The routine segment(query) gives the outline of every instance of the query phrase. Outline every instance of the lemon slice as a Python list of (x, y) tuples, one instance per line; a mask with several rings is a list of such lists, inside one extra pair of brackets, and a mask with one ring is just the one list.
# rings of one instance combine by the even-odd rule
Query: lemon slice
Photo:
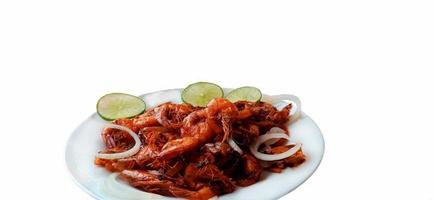
[(146, 108), (145, 102), (140, 98), (132, 95), (121, 93), (111, 93), (105, 95), (98, 100), (97, 105), (97, 112), (103, 119), (108, 120), (113, 120), (121, 118), (128, 118), (133, 117), (142, 113), (143, 113)]
[(198, 82), (192, 84), (188, 86), (182, 91), (182, 95), (181, 95), (183, 102), (188, 103), (194, 106), (196, 106), (205, 107), (211, 100), (215, 98), (219, 98), (223, 97), (223, 91), (221, 87), (213, 83), (205, 82)]
[(261, 100), (262, 96), (262, 95), (261, 91), (257, 88), (249, 86), (244, 86), (246, 87), (242, 87), (232, 90), (226, 97), (227, 99), (232, 102), (242, 101), (247, 101), (256, 102)]

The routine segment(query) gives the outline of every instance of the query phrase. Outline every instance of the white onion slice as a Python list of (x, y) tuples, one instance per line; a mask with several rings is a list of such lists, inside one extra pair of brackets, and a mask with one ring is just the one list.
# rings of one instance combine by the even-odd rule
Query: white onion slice
[(279, 138), (287, 139), (289, 142), (289, 136), (283, 133), (273, 133), (269, 134), (266, 134), (259, 136), (255, 142), (250, 146), (250, 150), (253, 155), (257, 158), (264, 161), (271, 161), (280, 160), (291, 156), (297, 152), (301, 148), (301, 144), (298, 143), (293, 147), (287, 151), (279, 154), (265, 154), (258, 151), (259, 146), (266, 141), (270, 140), (271, 139)]
[[(278, 127), (273, 127), (265, 134), (278, 133), (284, 133), (286, 132), (282, 129)], [(271, 139), (264, 142), (264, 144), (268, 146), (269, 146), (275, 143), (281, 139)]]
[(283, 108), (289, 104), (292, 104), (292, 106), (291, 110), (289, 114), (290, 115), (290, 119), (289, 121), (290, 123), (294, 122), (300, 118), (301, 116), (301, 102), (297, 96), (293, 95), (286, 94), (282, 94), (280, 95), (276, 95), (272, 96), (273, 100), (273, 106), (277, 108), (278, 110), (282, 110)]
[(133, 138), (135, 142), (135, 145), (130, 149), (126, 151), (118, 153), (97, 153), (96, 156), (97, 158), (108, 159), (112, 160), (113, 159), (119, 159), (129, 157), (134, 155), (140, 150), (141, 142), (137, 134), (135, 133), (130, 129), (126, 127), (114, 124), (107, 124), (103, 127), (106, 128), (111, 128), (120, 130), (125, 131), (130, 134)]
[[(278, 133), (282, 133), (286, 134), (286, 132), (282, 129), (278, 127), (273, 127), (265, 134)], [(279, 139), (275, 138), (277, 139), (271, 139), (264, 142), (265, 145), (269, 146), (275, 144), (278, 140), (279, 142), (280, 138)], [(296, 143), (290, 142), (288, 139), (286, 143), (284, 144), (286, 145), (296, 145)]]
[(238, 146), (232, 138), (229, 138), (228, 143), (231, 147), (233, 149), (239, 153), (241, 156), (243, 153), (242, 149)]

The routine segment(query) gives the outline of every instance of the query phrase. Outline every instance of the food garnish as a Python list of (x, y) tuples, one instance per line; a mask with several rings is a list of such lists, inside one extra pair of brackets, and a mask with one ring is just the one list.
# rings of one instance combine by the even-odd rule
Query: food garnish
[(232, 102), (243, 101), (247, 101), (256, 102), (261, 100), (262, 96), (262, 95), (261, 91), (257, 88), (249, 86), (245, 86), (233, 90), (225, 97)]
[(97, 113), (104, 119), (109, 121), (121, 118), (128, 118), (133, 117), (139, 114), (143, 113), (146, 108), (145, 102), (140, 98), (132, 95), (121, 93), (111, 93), (105, 95), (98, 100), (97, 105)]
[(182, 97), (183, 102), (188, 103), (194, 106), (196, 106), (205, 107), (211, 100), (215, 98), (219, 98), (223, 97), (224, 93), (222, 88), (219, 86), (213, 83), (205, 82), (199, 82), (188, 85), (182, 92), (181, 99)]

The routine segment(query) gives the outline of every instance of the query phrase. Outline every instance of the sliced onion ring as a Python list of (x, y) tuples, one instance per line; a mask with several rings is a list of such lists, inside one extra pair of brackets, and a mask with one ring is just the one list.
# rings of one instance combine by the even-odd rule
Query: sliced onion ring
[(294, 122), (300, 118), (301, 116), (301, 102), (299, 98), (297, 96), (293, 95), (286, 94), (282, 94), (280, 95), (276, 95), (272, 96), (273, 102), (273, 106), (277, 108), (279, 110), (283, 109), (286, 105), (291, 104), (293, 105), (289, 114), (290, 115), (290, 119), (289, 121), (290, 123)]
[[(278, 127), (273, 127), (265, 134), (277, 133), (281, 133), (286, 134), (286, 132), (282, 129)], [(276, 139), (271, 139), (264, 142), (265, 145), (269, 146), (275, 144), (278, 140), (279, 142), (280, 138), (274, 138)], [(285, 144), (286, 145), (296, 145), (296, 143), (293, 143), (288, 140)]]
[(239, 153), (241, 156), (243, 153), (242, 149), (238, 146), (232, 138), (229, 138), (228, 143), (231, 147), (233, 149)]
[(97, 158), (108, 159), (112, 160), (115, 159), (119, 159), (129, 157), (134, 155), (140, 150), (141, 142), (137, 134), (132, 131), (132, 130), (124, 126), (122, 126), (114, 124), (107, 124), (103, 127), (105, 128), (109, 128), (116, 129), (120, 130), (125, 131), (130, 134), (133, 138), (135, 142), (135, 145), (130, 149), (126, 151), (118, 153), (97, 153), (96, 156)]
[(302, 145), (298, 143), (293, 147), (287, 151), (279, 154), (265, 154), (258, 151), (259, 146), (266, 141), (270, 140), (271, 139), (279, 138), (287, 139), (289, 142), (289, 136), (283, 133), (273, 133), (269, 134), (266, 134), (259, 136), (255, 142), (250, 146), (250, 150), (253, 155), (260, 160), (267, 161), (271, 161), (280, 160), (289, 157), (293, 155), (298, 151), (300, 150), (301, 146)]
[[(286, 132), (282, 129), (278, 127), (273, 127), (265, 134), (278, 133), (284, 133)], [(274, 138), (276, 139), (271, 139), (264, 142), (265, 145), (269, 146), (275, 143), (281, 139), (279, 138)]]

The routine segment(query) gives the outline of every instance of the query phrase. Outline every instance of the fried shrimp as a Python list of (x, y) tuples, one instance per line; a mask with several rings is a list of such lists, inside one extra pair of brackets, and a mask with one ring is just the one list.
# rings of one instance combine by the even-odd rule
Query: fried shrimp
[(163, 126), (170, 129), (177, 129), (182, 127), (183, 125), (183, 119), (187, 116), (192, 112), (194, 111), (194, 109), (191, 105), (187, 104), (179, 104), (169, 103), (171, 102), (160, 105), (156, 110), (156, 114), (155, 116), (158, 122)]
[[(140, 115), (130, 119), (117, 119), (111, 123), (127, 127), (137, 134), (141, 143), (140, 150), (134, 155), (111, 160), (96, 158), (94, 164), (104, 167), (111, 172), (120, 172), (120, 178), (126, 181), (132, 186), (143, 191), (169, 196), (201, 200), (235, 191), (237, 186), (245, 187), (261, 181), (262, 171), (280, 172), (288, 167), (297, 167), (305, 161), (305, 157), (301, 149), (289, 156), (279, 160), (263, 161), (249, 148), (259, 142), (258, 138), (264, 138), (270, 129), (278, 126), (285, 136), (290, 135), (286, 129), (291, 109), (291, 104), (279, 110), (269, 103), (241, 101), (233, 103), (223, 98), (214, 98), (204, 107), (197, 107), (187, 104), (164, 103)], [(102, 152), (107, 153), (117, 153), (125, 151), (134, 145), (135, 141), (129, 133), (121, 130), (107, 128), (102, 131), (101, 137), (106, 147)], [(286, 144), (287, 139), (278, 139), (278, 141), (266, 145), (260, 144), (254, 149), (262, 154), (281, 154), (289, 150), (294, 146)], [(268, 166), (263, 166), (264, 162)]]
[[(224, 132), (223, 141), (226, 141), (230, 133), (232, 124), (232, 118), (238, 114), (236, 107), (232, 103), (225, 99), (220, 98), (216, 98), (209, 103), (205, 109), (199, 110), (192, 113), (185, 118), (183, 126), (181, 130), (182, 138), (170, 141), (164, 145), (162, 151), (158, 156), (162, 159), (170, 159), (184, 153), (192, 150), (210, 140), (218, 134)], [(220, 123), (222, 128), (218, 127)]]

